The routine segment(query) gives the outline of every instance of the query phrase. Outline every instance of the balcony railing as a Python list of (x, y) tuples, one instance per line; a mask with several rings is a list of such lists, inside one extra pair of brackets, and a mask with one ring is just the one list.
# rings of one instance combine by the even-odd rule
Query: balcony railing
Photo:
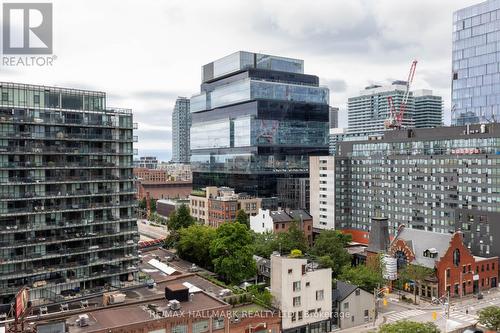
[(18, 233), (35, 231), (42, 230), (53, 230), (86, 226), (112, 224), (126, 222), (132, 222), (137, 220), (131, 217), (126, 218), (113, 218), (98, 220), (90, 221), (86, 219), (66, 220), (62, 220), (57, 222), (53, 221), (49, 221), (44, 223), (22, 223), (10, 224), (3, 222), (0, 226), (0, 234), (11, 233)]
[(113, 202), (91, 203), (65, 204), (59, 205), (36, 206), (30, 207), (22, 207), (4, 208), (0, 209), (0, 217), (6, 217), (10, 215), (14, 215), (18, 216), (20, 215), (43, 214), (51, 213), (55, 212), (74, 211), (89, 210), (113, 208), (132, 207), (136, 207), (138, 202), (134, 200), (132, 201)]
[(84, 233), (74, 232), (56, 236), (44, 237), (34, 237), (29, 239), (12, 241), (6, 241), (0, 242), (0, 246), (4, 249), (10, 248), (14, 248), (44, 245), (55, 244), (62, 244), (68, 242), (80, 241), (89, 240), (97, 240), (103, 238), (113, 237), (130, 234), (138, 234), (137, 227), (129, 227), (118, 230), (108, 230), (108, 232), (102, 232), (98, 233), (88, 232)]
[(40, 168), (42, 169), (59, 168), (70, 169), (79, 168), (77, 169), (86, 168), (132, 168), (133, 166), (129, 164), (118, 164), (110, 162), (54, 162), (38, 163), (32, 162), (26, 161), (28, 162), (8, 162), (0, 163), (0, 169), (23, 169), (21, 168), (30, 169)]
[(87, 182), (94, 182), (98, 181), (100, 182), (129, 181), (134, 180), (134, 176), (123, 176), (125, 177), (111, 176), (61, 176), (57, 177), (45, 177), (41, 178), (25, 177), (12, 177), (6, 178), (0, 177), (0, 183), (11, 183), (12, 185), (21, 184), (28, 184), (59, 183), (64, 183)]
[(46, 117), (17, 116), (7, 115), (1, 115), (0, 120), (4, 123), (23, 123), (34, 124), (55, 125), (78, 126), (100, 127), (117, 128), (136, 129), (133, 124), (120, 124), (116, 121), (97, 121), (85, 119), (72, 119), (58, 116)]
[(73, 256), (90, 253), (98, 253), (104, 251), (108, 251), (111, 249), (116, 249), (133, 248), (137, 247), (137, 242), (130, 244), (123, 242), (114, 242), (114, 243), (105, 245), (104, 244), (99, 245), (99, 248), (92, 247), (88, 245), (83, 247), (63, 248), (53, 251), (45, 251), (43, 254), (39, 253), (22, 254), (20, 255), (0, 256), (0, 265), (5, 264), (11, 264), (30, 261), (42, 260), (46, 260), (69, 256)]
[(118, 195), (132, 195), (136, 193), (136, 189), (132, 187), (127, 188), (115, 190), (116, 189), (107, 189), (95, 192), (91, 192), (90, 190), (64, 191), (46, 191), (42, 193), (30, 192), (21, 192), (9, 194), (0, 194), (0, 201), (30, 200), (55, 199), (63, 198), (84, 197), (90, 197)]
[(60, 132), (54, 133), (44, 132), (46, 133), (30, 132), (2, 131), (0, 131), (0, 138), (4, 138), (28, 140), (67, 140), (72, 141), (109, 141), (132, 142), (138, 142), (134, 141), (138, 136), (122, 136), (117, 137), (111, 134), (103, 134), (99, 135), (95, 134), (79, 133), (69, 133), (71, 134)]
[(44, 146), (8, 146), (0, 147), (0, 154), (10, 154), (14, 153), (19, 154), (31, 154), (44, 155), (49, 154), (53, 155), (62, 154), (89, 155), (128, 155), (137, 154), (135, 149), (127, 151), (118, 151), (115, 149), (101, 149), (79, 148), (57, 147)]

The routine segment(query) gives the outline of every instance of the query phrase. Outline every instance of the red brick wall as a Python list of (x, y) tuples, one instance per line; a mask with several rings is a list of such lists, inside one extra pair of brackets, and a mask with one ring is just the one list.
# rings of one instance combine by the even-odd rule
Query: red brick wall
[[(450, 286), (450, 296), (455, 297), (459, 296), (462, 289), (462, 283), (466, 282), (465, 290), (466, 294), (472, 293), (474, 284), (473, 277), (475, 273), (479, 273), (479, 284), (480, 290), (490, 289), (491, 283), (491, 279), (495, 277), (498, 283), (498, 257), (495, 257), (477, 261), (470, 252), (464, 245), (461, 233), (455, 233), (450, 243), (450, 246), (447, 251), (436, 264), (438, 279), (439, 290), (438, 291), (439, 295), (446, 295), (446, 286)], [(458, 267), (454, 264), (454, 252), (456, 248), (460, 251), (460, 261)], [(458, 283), (459, 294), (455, 294), (455, 284)], [(445, 276), (448, 268), (450, 271), (449, 277)], [(464, 265), (466, 273), (462, 273)], [(480, 272), (475, 272), (478, 266)], [(484, 272), (482, 269), (484, 266)], [(482, 284), (484, 281), (484, 287)]]
[(187, 198), (192, 191), (192, 183), (186, 182), (169, 182), (161, 184), (143, 184), (139, 182), (136, 182), (137, 190), (137, 196), (140, 201), (146, 196), (146, 192), (150, 192), (150, 197), (157, 200), (159, 199), (178, 198)]
[[(311, 219), (307, 220), (303, 220), (303, 226), (302, 230), (310, 246), (311, 244), (312, 246), (313, 238), (313, 221), (314, 220)], [(290, 227), (291, 223), (293, 223), (293, 221), (288, 221), (290, 222), (277, 222), (273, 224), (273, 231), (274, 233), (287, 232)]]

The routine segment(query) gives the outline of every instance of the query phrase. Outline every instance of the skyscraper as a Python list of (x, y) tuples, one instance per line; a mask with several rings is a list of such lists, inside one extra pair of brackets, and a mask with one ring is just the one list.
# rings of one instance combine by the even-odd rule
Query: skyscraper
[(500, 119), (500, 0), (490, 0), (471, 6), (456, 11), (453, 16), (452, 75), (452, 124), (459, 125), (497, 121)]
[(443, 101), (441, 96), (437, 96), (433, 94), (432, 90), (428, 90), (419, 90), (413, 91), (414, 102), (415, 106), (414, 119), (414, 124), (415, 128), (425, 128), (438, 127), (443, 125)]
[[(391, 96), (396, 109), (398, 111), (406, 90), (406, 81), (394, 81), (390, 86), (371, 85), (362, 90), (359, 95), (348, 99), (348, 126), (347, 133), (350, 135), (360, 135), (382, 133), (386, 130), (384, 126), (384, 122), (389, 116), (389, 110), (388, 97)], [(412, 93), (410, 92), (407, 103), (407, 105), (402, 124), (405, 127), (413, 127), (414, 123), (413, 116), (415, 107)]]
[(338, 123), (338, 118), (339, 108), (337, 107), (330, 107), (329, 110), (329, 123), (330, 129), (334, 128), (338, 128), (339, 122)]
[(172, 115), (172, 161), (175, 163), (189, 163), (190, 159), (190, 129), (191, 125), (190, 102), (189, 98), (182, 97), (178, 97), (175, 103), (175, 106)]
[(0, 103), (1, 136), (0, 147), (0, 303), (10, 302), (14, 294), (24, 286), (30, 287), (30, 299), (54, 299), (67, 292), (74, 293), (82, 289), (120, 285), (134, 279), (136, 272), (138, 235), (135, 214), (135, 190), (132, 170), (133, 144), (132, 112), (128, 110), (106, 108), (106, 95), (102, 92), (9, 83), (0, 83), (1, 98)]
[(191, 130), (191, 161), (193, 169), (193, 188), (200, 188), (210, 186), (229, 186), (240, 192), (261, 196), (276, 196), (276, 179), (280, 177), (308, 177), (308, 163), (310, 155), (328, 155), (329, 99), (329, 88), (319, 86), (318, 76), (304, 74), (304, 64), (303, 60), (239, 51), (203, 66), (201, 92), (191, 98), (192, 125)]

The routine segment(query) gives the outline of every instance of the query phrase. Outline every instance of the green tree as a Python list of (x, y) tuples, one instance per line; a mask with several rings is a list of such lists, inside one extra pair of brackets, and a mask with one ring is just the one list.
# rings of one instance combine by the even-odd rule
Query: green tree
[(214, 271), (227, 282), (233, 284), (237, 284), (248, 278), (255, 276), (256, 272), (256, 265), (253, 257), (254, 251), (253, 244), (253, 238), (251, 233), (245, 225), (238, 223), (225, 223), (217, 228), (215, 239), (210, 243), (210, 254), (214, 267)]
[(389, 324), (385, 324), (381, 326), (378, 332), (381, 333), (439, 333), (440, 331), (436, 325), (431, 322), (423, 323), (405, 320), (401, 321)]
[(277, 241), (277, 234), (270, 231), (262, 233), (257, 233), (253, 232), (254, 244), (254, 253), (259, 256), (266, 258), (269, 258), (273, 251), (277, 251), (279, 248)]
[(290, 254), (291, 250), (297, 249), (303, 252), (307, 252), (308, 248), (307, 240), (304, 234), (300, 229), (297, 221), (293, 221), (286, 232), (282, 232), (278, 233), (276, 241), (274, 241), (278, 244), (273, 244), (273, 249), (278, 250), (282, 253), (286, 254)]
[(176, 248), (178, 240), (179, 240), (179, 233), (175, 230), (171, 230), (166, 238), (165, 237), (164, 243), (164, 247), (168, 249)]
[(243, 210), (241, 209), (239, 209), (236, 214), (236, 217), (235, 222), (237, 222), (246, 225), (249, 229), (250, 227), (250, 223), (248, 214)]
[(186, 205), (182, 204), (181, 206), (170, 214), (169, 219), (167, 223), (169, 230), (178, 230), (182, 228), (186, 228), (195, 223), (195, 222), (194, 218), (190, 215), (189, 209)]
[(500, 307), (496, 306), (489, 306), (479, 311), (478, 310), (479, 319), (478, 321), (488, 329), (491, 330), (495, 331), (499, 331), (500, 329)]
[(212, 264), (210, 255), (209, 246), (216, 236), (216, 229), (203, 225), (198, 225), (196, 224), (179, 230), (179, 239), (176, 245), (177, 252), (180, 257), (186, 260), (197, 264), (198, 265), (207, 269), (212, 269)]
[(414, 303), (417, 304), (417, 290), (425, 279), (434, 275), (434, 270), (420, 265), (408, 264), (400, 273), (400, 278), (404, 281), (410, 280), (414, 282), (414, 289), (413, 287), (414, 295)]
[(349, 253), (345, 250), (345, 246), (350, 242), (352, 236), (343, 234), (338, 231), (332, 230), (326, 230), (321, 232), (315, 241), (314, 245), (311, 249), (310, 253), (317, 257), (318, 262), (323, 266), (332, 268), (332, 273), (333, 277), (337, 277), (341, 272), (343, 267), (350, 264), (351, 260)]
[(360, 265), (355, 267), (348, 266), (344, 266), (341, 273), (338, 277), (339, 280), (345, 281), (358, 286), (370, 292), (372, 292), (374, 288), (383, 285), (384, 281), (381, 271), (375, 270), (368, 266), (364, 265)]
[[(143, 210), (146, 210), (146, 197), (145, 197), (139, 201), (138, 207)], [(156, 200), (152, 198), (150, 198), (151, 213), (152, 212), (156, 212)]]

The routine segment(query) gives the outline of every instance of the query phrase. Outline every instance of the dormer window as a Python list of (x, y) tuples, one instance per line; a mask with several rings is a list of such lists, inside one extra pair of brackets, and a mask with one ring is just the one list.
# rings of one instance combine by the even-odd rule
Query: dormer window
[(429, 248), (423, 252), (423, 256), (426, 257), (434, 259), (437, 258), (438, 253), (436, 249), (434, 248)]

